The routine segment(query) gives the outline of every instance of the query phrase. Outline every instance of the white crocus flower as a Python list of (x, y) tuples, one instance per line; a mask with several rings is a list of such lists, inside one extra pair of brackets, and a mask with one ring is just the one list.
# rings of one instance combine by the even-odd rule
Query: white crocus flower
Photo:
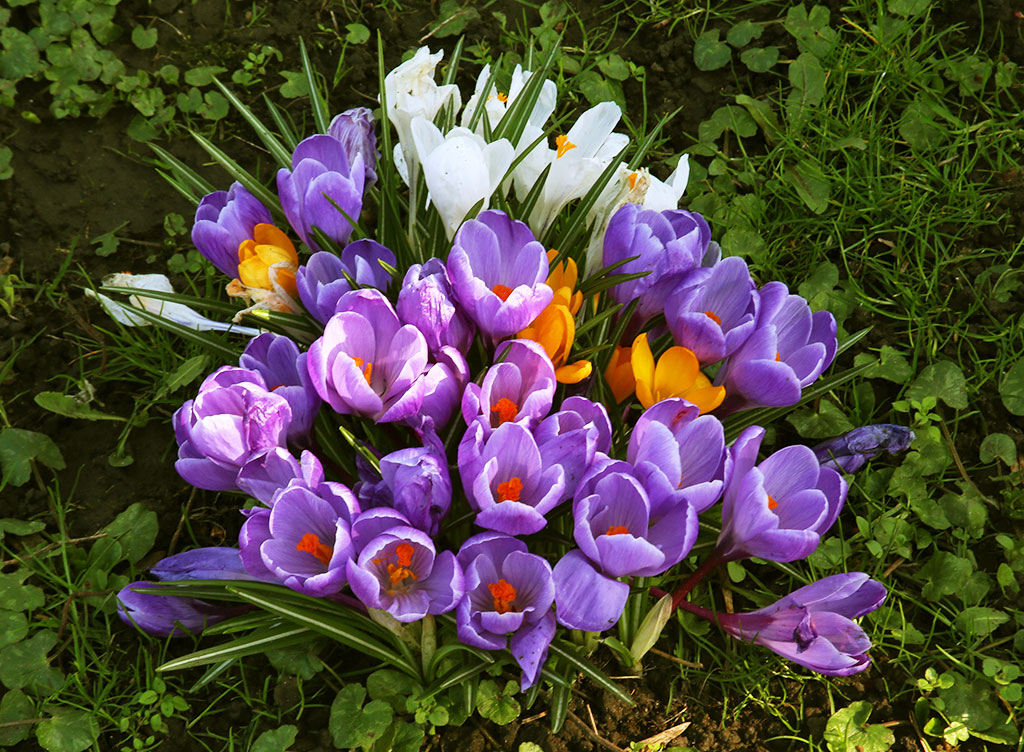
[(432, 54), (427, 46), (418, 49), (414, 56), (388, 73), (384, 82), (388, 117), (395, 128), (404, 151), (405, 160), (413, 176), (415, 176), (419, 159), (414, 147), (411, 130), (411, 122), (419, 116), (431, 122), (448, 101), (456, 112), (461, 106), (461, 93), (455, 84), (438, 86), (434, 80), (434, 70), (443, 57), (443, 50)]
[(426, 184), (429, 192), (428, 197), (443, 219), (448, 238), (452, 238), (468, 212), (483, 198), (482, 210), (488, 208), (490, 197), (499, 186), (514, 157), (514, 149), (506, 138), (489, 144), (480, 136), (465, 128), (457, 127), (443, 135), (434, 124), (423, 118), (415, 118), (411, 125), (413, 141), (420, 158)]
[[(508, 92), (504, 93), (497, 91), (495, 83), (490, 77), (490, 65), (485, 65), (477, 79), (474, 92), (463, 111), (461, 125), (468, 128), (482, 99), (484, 103), (484, 111), (491, 131), (495, 130), (504, 116), (520, 95), (534, 72), (524, 71), (519, 64), (514, 69)], [(549, 79), (544, 81), (527, 121), (529, 126), (542, 129), (554, 110), (557, 97), (557, 88), (554, 82)], [(477, 134), (484, 135), (482, 116), (474, 129)]]
[(676, 168), (664, 182), (655, 177), (645, 168), (631, 171), (625, 162), (621, 162), (616, 173), (605, 187), (588, 215), (588, 223), (593, 229), (586, 257), (586, 276), (593, 275), (602, 268), (603, 239), (611, 218), (626, 203), (640, 204), (644, 210), (663, 211), (676, 209), (687, 184), (689, 174), (688, 155), (682, 155)]
[[(129, 295), (129, 302), (133, 307), (144, 310), (185, 327), (199, 331), (220, 331), (253, 336), (260, 334), (259, 329), (216, 321), (206, 318), (184, 304), (161, 300), (143, 295)], [(146, 274), (116, 273), (105, 277), (102, 281), (104, 286), (129, 288), (167, 293), (175, 293), (168, 278), (161, 274)], [(128, 307), (103, 294), (87, 289), (84, 293), (98, 299), (106, 312), (124, 326), (149, 326), (153, 322), (132, 312)]]
[[(518, 198), (524, 199), (545, 168), (550, 167), (542, 192), (528, 223), (536, 235), (542, 235), (556, 216), (569, 201), (580, 198), (588, 192), (606, 167), (627, 145), (629, 140), (626, 135), (612, 132), (621, 117), (620, 107), (611, 102), (603, 102), (583, 113), (566, 134), (556, 138), (556, 149), (552, 150), (542, 143), (534, 147), (515, 171), (515, 185)], [(542, 132), (538, 126), (527, 126), (517, 148), (526, 149)]]

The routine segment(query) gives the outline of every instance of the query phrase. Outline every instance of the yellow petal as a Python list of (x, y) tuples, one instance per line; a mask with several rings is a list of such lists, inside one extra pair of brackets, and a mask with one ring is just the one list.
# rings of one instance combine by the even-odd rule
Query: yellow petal
[(725, 386), (693, 389), (682, 397), (700, 408), (701, 414), (709, 412), (718, 407), (724, 399), (725, 395)]
[(691, 389), (699, 372), (699, 363), (693, 352), (689, 349), (677, 346), (672, 346), (660, 357), (655, 371), (653, 389), (658, 401), (671, 397), (681, 396)]
[(640, 392), (640, 384), (643, 383), (648, 393), (653, 389), (655, 377), (655, 365), (652, 353), (649, 346), (646, 333), (642, 333), (635, 338), (631, 351), (631, 362), (634, 378), (636, 379), (638, 396)]
[(294, 245), (285, 233), (274, 225), (265, 223), (255, 225), (253, 233), (254, 239), (258, 245), (271, 245), (276, 246), (284, 250), (288, 256), (294, 263), (298, 264), (298, 257)]
[(635, 381), (631, 361), (631, 348), (616, 347), (604, 373), (604, 377), (617, 403), (621, 403), (635, 391)]
[[(243, 285), (250, 287), (269, 289), (270, 283), (267, 266), (257, 255), (253, 254), (239, 261), (238, 272), (239, 278)], [(242, 251), (240, 247), (240, 256), (242, 255)]]
[(560, 367), (555, 370), (556, 379), (559, 383), (570, 384), (575, 384), (590, 376), (592, 372), (592, 363), (589, 361), (579, 361)]
[(294, 265), (294, 260), (287, 250), (276, 245), (264, 244), (257, 244), (255, 247), (256, 254), (259, 258), (267, 267), (275, 264)]

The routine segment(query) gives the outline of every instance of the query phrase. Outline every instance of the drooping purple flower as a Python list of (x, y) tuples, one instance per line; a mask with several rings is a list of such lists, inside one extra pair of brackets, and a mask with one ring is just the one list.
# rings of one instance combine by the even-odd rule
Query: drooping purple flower
[(745, 261), (738, 257), (729, 257), (709, 269), (696, 270), (686, 276), (667, 298), (665, 304), (665, 316), (676, 343), (693, 351), (702, 365), (716, 363), (736, 351), (746, 340), (754, 330), (759, 300), (755, 284), (751, 278)]
[(292, 419), (292, 410), (287, 400), (269, 390), (262, 376), (256, 371), (224, 365), (204, 380), (195, 399), (187, 401), (175, 414), (172, 420), (179, 447), (179, 457), (175, 464), (176, 470), (189, 483), (202, 489), (223, 491), (236, 489), (236, 477), (241, 467), (254, 457), (276, 447), (283, 447)]
[(130, 625), (134, 624), (148, 634), (161, 637), (181, 637), (200, 633), (206, 628), (249, 609), (236, 605), (213, 604), (194, 598), (174, 595), (183, 591), (178, 588), (164, 586), (168, 595), (135, 592), (135, 588), (160, 588), (159, 584), (148, 581), (139, 581), (131, 583), (120, 590), (117, 596), (117, 612), (122, 621)]
[(512, 219), (502, 211), (487, 210), (462, 225), (456, 234), (447, 261), (447, 270), (456, 299), (466, 313), (483, 332), (496, 342), (513, 335), (530, 324), (552, 300), (553, 293), (546, 283), (549, 267), (545, 249), (523, 222)]
[(495, 363), (488, 370), (479, 386), (474, 383), (467, 383), (462, 401), (462, 414), (468, 425), (481, 418), (485, 434), (507, 422), (522, 423), (531, 429), (550, 412), (556, 385), (554, 369), (549, 357), (540, 345), (530, 340), (512, 340), (499, 346), (495, 355)]
[(308, 488), (315, 491), (325, 478), (320, 460), (308, 450), (304, 450), (299, 461), (284, 448), (274, 447), (266, 452), (255, 456), (243, 465), (236, 478), (237, 487), (251, 496), (268, 505), (277, 491), (287, 486), (294, 480), (300, 481)]
[(733, 472), (723, 496), (722, 529), (714, 554), (721, 562), (753, 557), (786, 562), (806, 557), (817, 548), (821, 536), (835, 521), (846, 498), (848, 487), (841, 475), (832, 469), (821, 467), (812, 449), (801, 445), (785, 447), (755, 466), (757, 452), (765, 430), (754, 425), (741, 433), (731, 448)]
[(298, 480), (275, 494), (270, 509), (259, 509), (250, 514), (239, 534), (242, 561), (247, 571), (254, 576), (277, 581), (301, 593), (321, 597), (339, 592), (346, 583), (346, 563), (355, 554), (350, 530), (353, 519), (359, 512), (358, 503), (350, 491), (341, 483), (323, 482), (315, 493)]
[(812, 314), (806, 301), (798, 295), (791, 295), (782, 282), (769, 282), (759, 290), (760, 304), (755, 329), (740, 348), (725, 360), (715, 380), (716, 385), (726, 385), (726, 397), (717, 414), (726, 415), (738, 410), (761, 406), (784, 406), (799, 402), (802, 388), (808, 386), (831, 364), (837, 350), (836, 321), (830, 312), (822, 311)]
[(834, 676), (846, 676), (863, 670), (871, 663), (867, 652), (872, 644), (863, 629), (852, 620), (877, 609), (887, 597), (886, 588), (863, 573), (853, 572), (833, 575), (799, 589), (767, 607), (748, 613), (729, 614), (705, 612), (700, 608), (691, 610), (718, 624), (734, 637), (766, 647), (786, 658), (819, 673)]
[(488, 532), (469, 538), (460, 549), (458, 559), (465, 573), (465, 596), (457, 606), (457, 634), (461, 642), (481, 649), (498, 650), (508, 647), (522, 670), (521, 689), (528, 689), (538, 679), (556, 628), (555, 617), (551, 607), (554, 600), (554, 588), (551, 567), (542, 557), (528, 553), (525, 543), (510, 537)]
[(638, 257), (615, 269), (617, 274), (651, 273), (641, 278), (621, 283), (611, 288), (610, 293), (615, 302), (625, 305), (638, 297), (641, 301), (635, 315), (642, 321), (663, 310), (665, 297), (682, 279), (686, 273), (700, 266), (706, 254), (711, 235), (707, 223), (701, 215), (681, 210), (654, 211), (642, 209), (639, 205), (626, 203), (611, 217), (604, 239), (603, 266), (609, 266), (633, 257)]
[(292, 169), (281, 168), (277, 174), (277, 186), (282, 208), (291, 226), (312, 251), (322, 250), (315, 241), (312, 230), (315, 226), (340, 245), (347, 243), (353, 228), (346, 215), (354, 221), (358, 219), (362, 205), (365, 176), (365, 168), (362, 155), (358, 154), (350, 161), (344, 145), (332, 136), (322, 134), (309, 137), (298, 144), (292, 156)]
[(564, 493), (567, 498), (573, 495), (578, 484), (593, 462), (598, 453), (608, 454), (611, 444), (611, 426), (605, 407), (581, 396), (573, 396), (564, 400), (559, 411), (544, 419), (533, 432), (544, 466), (560, 465), (565, 473), (565, 484)]
[(357, 561), (351, 558), (347, 564), (348, 581), (353, 592), (367, 607), (387, 610), (398, 622), (411, 622), (421, 619), (427, 614), (441, 614), (452, 610), (464, 595), (463, 573), (452, 552), (444, 551), (438, 554), (430, 536), (415, 527), (394, 527), (370, 541), (362, 550)]
[(203, 197), (197, 208), (191, 236), (194, 246), (221, 271), (230, 278), (238, 278), (239, 244), (252, 238), (256, 224), (273, 224), (273, 217), (266, 207), (239, 183), (235, 181), (228, 191), (217, 191)]
[(344, 249), (340, 258), (332, 253), (323, 251), (312, 254), (303, 266), (299, 267), (296, 274), (296, 284), (301, 302), (314, 318), (324, 325), (336, 311), (339, 299), (353, 288), (345, 274), (358, 285), (371, 287), (386, 291), (393, 280), (381, 262), (393, 267), (396, 262), (394, 252), (372, 239), (362, 239), (348, 244)]
[(699, 513), (712, 506), (721, 495), (726, 476), (728, 455), (725, 447), (724, 430), (720, 421), (712, 415), (699, 416), (699, 408), (683, 399), (671, 398), (657, 403), (643, 413), (637, 421), (630, 437), (627, 456), (650, 499), (653, 508), (658, 509), (665, 504), (673, 505), (685, 499)]
[(267, 332), (256, 337), (249, 342), (239, 360), (240, 367), (255, 371), (261, 374), (270, 391), (284, 398), (291, 407), (292, 417), (287, 436), (289, 441), (302, 442), (306, 440), (322, 403), (311, 382), (306, 365), (307, 353), (300, 353), (297, 345), (289, 337)]
[(857, 428), (841, 436), (828, 440), (813, 447), (814, 453), (823, 466), (845, 473), (854, 473), (868, 461), (884, 451), (893, 454), (903, 451), (909, 447), (916, 437), (913, 431), (907, 427), (890, 424), (875, 424)]
[(423, 531), (432, 537), (437, 534), (440, 522), (447, 514), (451, 504), (452, 487), (443, 445), (433, 432), (425, 437), (425, 446), (404, 449), (385, 455), (380, 461), (380, 472), (392, 506), (406, 517), (411, 525)]
[(319, 395), (338, 413), (367, 416), (378, 422), (393, 422), (411, 418), (422, 406), (424, 382), (418, 380), (427, 368), (428, 350), (423, 336), (415, 326), (401, 324), (390, 302), (377, 290), (364, 289), (347, 293), (338, 303), (339, 311), (328, 321), (323, 335), (309, 347), (307, 364), (314, 387)]
[(349, 158), (349, 163), (354, 164), (357, 155), (362, 157), (365, 175), (365, 189), (370, 188), (376, 181), (377, 177), (375, 168), (380, 155), (376, 147), (376, 139), (373, 114), (367, 107), (357, 107), (345, 111), (335, 116), (328, 129), (328, 134), (341, 142)]
[(538, 532), (548, 523), (544, 515), (569, 496), (565, 489), (565, 472), (560, 464), (545, 466), (534, 438), (527, 428), (517, 423), (504, 423), (487, 437), (479, 420), (469, 427), (459, 447), (458, 459), (462, 484), (471, 506), (478, 512), (475, 521), (479, 526), (511, 535), (524, 535)]
[(415, 325), (424, 335), (432, 353), (436, 353), (443, 346), (452, 346), (464, 354), (469, 351), (475, 332), (475, 327), (454, 300), (447, 270), (440, 259), (432, 258), (422, 265), (416, 264), (409, 267), (399, 292), (396, 310), (403, 322)]

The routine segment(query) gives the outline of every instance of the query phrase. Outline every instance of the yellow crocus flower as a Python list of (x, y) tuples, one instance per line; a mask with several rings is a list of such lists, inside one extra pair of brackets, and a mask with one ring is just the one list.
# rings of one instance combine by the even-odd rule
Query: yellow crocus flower
[(551, 359), (555, 369), (556, 380), (561, 383), (574, 384), (588, 377), (592, 371), (592, 364), (588, 361), (579, 361), (569, 364), (567, 362), (575, 335), (575, 322), (570, 310), (564, 305), (549, 304), (527, 328), (518, 333), (518, 337), (534, 341), (541, 345)]
[(702, 414), (711, 411), (721, 404), (725, 396), (725, 388), (712, 386), (709, 379), (701, 372), (699, 363), (693, 352), (686, 348), (678, 346), (670, 347), (655, 364), (646, 333), (641, 333), (634, 341), (631, 350), (631, 364), (636, 383), (637, 397), (645, 409), (664, 399), (673, 398), (683, 398), (699, 407)]
[(293, 244), (283, 231), (271, 224), (260, 223), (254, 226), (254, 238), (243, 241), (239, 246), (239, 255), (238, 278), (244, 287), (275, 291), (275, 285), (283, 289), (294, 298), (297, 297), (295, 275), (298, 265), (298, 256)]

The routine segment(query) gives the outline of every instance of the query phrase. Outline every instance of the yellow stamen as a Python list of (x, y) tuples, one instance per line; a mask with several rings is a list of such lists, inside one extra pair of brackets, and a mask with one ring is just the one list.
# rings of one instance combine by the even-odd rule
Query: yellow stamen
[(770, 510), (775, 510), (778, 506), (778, 502), (770, 495), (768, 495), (768, 506)]
[(502, 614), (509, 612), (516, 597), (516, 591), (514, 587), (504, 579), (500, 579), (496, 582), (488, 585), (488, 589), (492, 596), (494, 609), (497, 613)]
[(491, 413), (497, 413), (498, 425), (513, 421), (519, 410), (518, 406), (512, 401), (503, 397), (491, 409)]
[(306, 533), (296, 546), (296, 550), (306, 552), (313, 556), (326, 566), (330, 561), (333, 554), (333, 550), (330, 546), (320, 543), (318, 536), (313, 533)]
[(496, 95), (496, 97), (499, 101), (503, 103), (507, 102), (508, 98), (506, 94), (499, 92)]
[(570, 150), (578, 147), (569, 141), (567, 135), (563, 135), (556, 136), (556, 158), (561, 158)]
[[(410, 543), (401, 543), (396, 546), (394, 554), (397, 563), (388, 563), (387, 566), (388, 575), (392, 586), (398, 585), (407, 579), (417, 580), (417, 576), (410, 568), (415, 549)], [(379, 560), (374, 560), (375, 564)]]
[(506, 481), (498, 484), (497, 488), (498, 498), (498, 502), (511, 501), (519, 501), (523, 485), (519, 477), (513, 477)]

